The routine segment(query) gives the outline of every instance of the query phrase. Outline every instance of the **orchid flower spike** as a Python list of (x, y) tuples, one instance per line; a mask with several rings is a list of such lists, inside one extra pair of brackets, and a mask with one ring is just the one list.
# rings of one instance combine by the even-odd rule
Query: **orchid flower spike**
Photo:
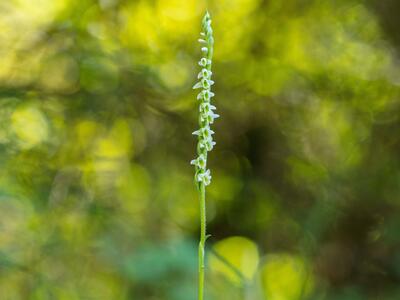
[(190, 162), (195, 166), (196, 171), (195, 176), (195, 180), (198, 184), (202, 183), (206, 186), (210, 184), (211, 180), (210, 170), (207, 167), (207, 153), (212, 150), (215, 144), (212, 137), (215, 132), (211, 130), (210, 126), (219, 115), (212, 112), (217, 108), (211, 104), (211, 99), (215, 94), (210, 90), (214, 82), (211, 78), (212, 74), (211, 68), (212, 64), (213, 48), (214, 41), (213, 37), (213, 33), (211, 25), (211, 19), (209, 13), (207, 12), (202, 21), (202, 31), (198, 40), (201, 45), (202, 56), (198, 64), (201, 68), (201, 69), (198, 75), (198, 82), (193, 87), (193, 89), (201, 89), (201, 91), (196, 98), (200, 101), (199, 106), (199, 129), (192, 133), (198, 137), (198, 142), (197, 151), (198, 157)]

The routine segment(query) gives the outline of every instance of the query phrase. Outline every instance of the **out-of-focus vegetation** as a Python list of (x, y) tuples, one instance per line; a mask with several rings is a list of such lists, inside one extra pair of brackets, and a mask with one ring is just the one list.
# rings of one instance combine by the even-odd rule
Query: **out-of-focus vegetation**
[[(195, 152), (195, 142), (190, 134), (197, 126), (196, 99), (191, 87), (195, 81), (199, 53), (196, 41), (206, 2), (191, 0), (126, 1), (122, 0), (10, 0), (0, 2), (0, 300), (100, 299), (195, 300), (197, 276), (198, 201), (193, 183), (193, 170), (189, 164)], [(213, 235), (208, 241), (206, 283), (207, 299), (266, 300), (326, 299), (331, 300), (399, 299), (400, 295), (400, 53), (400, 2), (393, 0), (218, 0), (209, 2), (215, 36), (214, 74), (216, 98), (221, 118), (215, 128), (217, 145), (209, 160), (214, 179), (208, 191), (208, 231)]]

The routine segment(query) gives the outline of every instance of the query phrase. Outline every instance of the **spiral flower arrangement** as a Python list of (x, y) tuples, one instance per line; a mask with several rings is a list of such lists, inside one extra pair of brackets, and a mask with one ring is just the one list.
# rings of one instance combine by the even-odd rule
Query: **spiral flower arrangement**
[(213, 112), (217, 108), (210, 103), (215, 94), (210, 90), (214, 82), (211, 78), (212, 74), (211, 68), (212, 64), (213, 46), (214, 42), (210, 16), (207, 11), (202, 21), (202, 30), (199, 41), (202, 45), (201, 50), (203, 55), (198, 64), (202, 67), (198, 75), (198, 81), (193, 87), (193, 89), (202, 89), (197, 96), (199, 103), (199, 129), (192, 133), (198, 137), (197, 151), (198, 157), (190, 162), (195, 166), (195, 181), (199, 192), (200, 206), (200, 239), (198, 253), (199, 270), (198, 299), (203, 300), (204, 294), (204, 273), (205, 243), (207, 238), (206, 231), (206, 214), (205, 191), (205, 187), (211, 183), (211, 176), (210, 171), (207, 167), (207, 155), (213, 148), (216, 143), (213, 140), (214, 131), (211, 130), (210, 126), (219, 115)]
[(210, 184), (211, 180), (210, 170), (207, 170), (207, 153), (212, 150), (215, 144), (212, 136), (215, 132), (211, 130), (210, 126), (219, 115), (213, 112), (217, 108), (211, 104), (211, 99), (215, 94), (211, 91), (211, 87), (215, 82), (211, 79), (212, 73), (211, 68), (212, 64), (213, 46), (214, 42), (210, 16), (207, 11), (202, 22), (202, 32), (200, 33), (201, 37), (198, 41), (202, 44), (201, 50), (204, 56), (200, 59), (199, 64), (202, 68), (198, 75), (199, 82), (194, 85), (192, 89), (201, 89), (200, 93), (196, 97), (200, 101), (199, 108), (199, 124), (200, 128), (192, 134), (198, 136), (198, 142), (197, 149), (198, 157), (190, 162), (196, 167), (195, 178), (196, 182), (204, 184), (206, 186)]

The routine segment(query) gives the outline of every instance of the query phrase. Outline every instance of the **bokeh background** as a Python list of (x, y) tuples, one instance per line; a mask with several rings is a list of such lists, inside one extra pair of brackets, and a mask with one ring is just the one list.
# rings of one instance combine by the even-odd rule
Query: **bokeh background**
[(215, 37), (215, 104), (221, 117), (215, 125), (217, 145), (208, 158), (214, 180), (207, 191), (208, 232), (206, 283), (207, 299), (248, 300), (289, 300), (312, 299), (331, 300), (400, 299), (400, 17), (400, 2), (395, 0), (217, 0), (208, 2), (195, 0), (9, 0), (0, 2), (0, 300), (185, 300), (196, 299), (197, 279), (198, 202), (190, 160), (194, 157), (196, 141), (191, 134), (197, 127), (197, 105), (192, 87), (198, 71), (200, 21), (207, 6), (212, 14)]

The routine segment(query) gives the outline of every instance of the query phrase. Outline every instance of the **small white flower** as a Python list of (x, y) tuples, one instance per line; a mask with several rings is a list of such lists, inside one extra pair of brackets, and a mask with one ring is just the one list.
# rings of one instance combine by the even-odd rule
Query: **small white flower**
[(211, 85), (211, 80), (206, 79), (208, 78), (203, 78), (201, 81), (202, 87), (205, 89), (209, 89)]
[(201, 100), (202, 99), (207, 102), (209, 102), (211, 98), (215, 96), (215, 94), (209, 90), (202, 90), (197, 96), (197, 100)]
[(205, 58), (201, 58), (199, 62), (199, 65), (204, 67), (208, 64), (209, 64), (207, 59)]
[(202, 133), (201, 131), (203, 138), (205, 138), (206, 139), (212, 137), (212, 134), (216, 133), (212, 130), (211, 130), (209, 126), (207, 126), (202, 128)]
[(200, 38), (199, 40), (198, 38), (198, 42), (206, 44), (207, 43), (206, 40)]
[(203, 93), (203, 99), (208, 102), (209, 100), (210, 102), (210, 98), (214, 96), (215, 94), (209, 90), (204, 90)]
[(200, 149), (201, 149), (205, 148), (207, 152), (211, 151), (216, 144), (217, 143), (212, 140), (212, 137), (209, 138), (201, 141), (199, 145)]
[(208, 152), (211, 151), (216, 144), (216, 142), (215, 142), (211, 139), (206, 139), (204, 145), (205, 147)]
[(192, 134), (195, 135), (203, 137), (205, 139), (206, 139), (212, 136), (215, 132), (212, 130), (211, 130), (209, 126), (207, 126), (200, 128), (200, 129), (193, 132)]
[(199, 72), (198, 77), (199, 78), (205, 78), (209, 79), (211, 77), (212, 73), (212, 72), (204, 68)]
[(203, 47), (202, 46), (201, 51), (207, 53), (208, 52), (208, 48), (207, 47)]
[(209, 185), (211, 182), (211, 176), (210, 171), (209, 169), (204, 172), (200, 173), (197, 174), (197, 181), (199, 182), (203, 182), (205, 186)]
[(212, 110), (216, 110), (216, 107), (215, 106), (210, 104), (209, 102), (204, 102), (206, 103), (201, 103), (199, 108), (200, 112), (204, 113), (208, 113)]
[(218, 116), (220, 115), (214, 113), (214, 112), (210, 110), (208, 113), (204, 113), (200, 115), (200, 118), (201, 122), (206, 122), (210, 124), (213, 124), (215, 119), (216, 119), (221, 116)]
[(206, 158), (204, 154), (200, 154), (198, 158), (191, 161), (190, 163), (193, 165), (197, 166), (202, 169), (205, 169), (206, 165)]
[(206, 119), (210, 124), (213, 124), (214, 123), (214, 119), (219, 118), (217, 117), (221, 117), (219, 115), (214, 113), (214, 112), (211, 111), (207, 114)]

